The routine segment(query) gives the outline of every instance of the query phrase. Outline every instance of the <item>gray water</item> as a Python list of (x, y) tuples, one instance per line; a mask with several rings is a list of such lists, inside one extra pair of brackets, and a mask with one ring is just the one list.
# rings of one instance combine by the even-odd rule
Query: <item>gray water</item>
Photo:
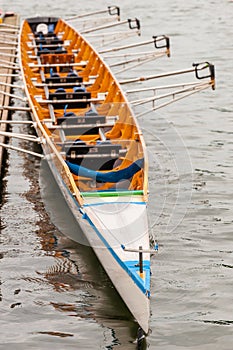
[[(171, 39), (171, 58), (163, 58), (144, 67), (143, 73), (148, 74), (190, 68), (193, 62), (209, 61), (216, 65), (216, 91), (208, 90), (138, 119), (148, 147), (150, 162), (150, 191), (149, 214), (151, 232), (159, 242), (159, 254), (152, 259), (151, 333), (147, 338), (147, 348), (160, 350), (180, 350), (184, 349), (207, 350), (231, 350), (233, 341), (233, 281), (232, 277), (233, 257), (232, 234), (233, 230), (232, 199), (233, 168), (232, 161), (233, 110), (232, 93), (233, 89), (232, 74), (233, 2), (227, 0), (151, 1), (124, 1), (121, 5), (123, 18), (138, 17), (142, 20), (142, 40), (158, 34), (168, 34)], [(4, 180), (4, 193), (1, 209), (0, 262), (0, 349), (82, 349), (136, 349), (133, 343), (137, 326), (90, 249), (72, 242), (63, 234), (74, 228), (72, 218), (67, 216), (66, 209), (46, 168), (42, 168), (39, 161), (29, 156), (23, 156), (10, 151), (7, 170)], [(113, 5), (108, 1), (98, 1), (98, 5), (92, 1), (23, 1), (0, 1), (0, 8), (16, 11), (23, 17), (39, 14), (69, 16), (77, 13)], [(43, 187), (50, 183), (50, 192), (43, 194)], [(13, 118), (25, 118), (27, 116), (15, 114)]]

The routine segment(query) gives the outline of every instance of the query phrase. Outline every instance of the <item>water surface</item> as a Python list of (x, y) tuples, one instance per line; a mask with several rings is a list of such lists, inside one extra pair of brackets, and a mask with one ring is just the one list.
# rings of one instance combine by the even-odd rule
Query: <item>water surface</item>
[[(152, 259), (151, 334), (147, 337), (148, 348), (158, 350), (180, 350), (184, 349), (207, 350), (231, 350), (233, 341), (232, 278), (233, 257), (232, 236), (232, 185), (233, 177), (232, 154), (232, 118), (233, 106), (232, 97), (233, 83), (231, 78), (232, 72), (233, 3), (227, 0), (173, 1), (158, 2), (147, 0), (143, 2), (126, 0), (121, 6), (123, 18), (138, 17), (142, 20), (142, 40), (157, 34), (166, 34), (170, 36), (172, 57), (159, 60), (128, 74), (132, 75), (171, 71), (190, 67), (193, 62), (211, 61), (216, 65), (217, 87), (215, 92), (210, 90), (194, 96), (139, 119), (148, 148), (150, 161), (150, 189), (149, 218), (152, 233), (159, 242), (159, 254)], [(10, 151), (9, 156), (1, 214), (0, 255), (0, 349), (50, 349), (52, 345), (58, 349), (135, 349), (133, 341), (138, 328), (90, 249), (70, 241), (63, 233), (74, 228), (71, 216), (67, 221), (64, 203), (57, 193), (55, 185), (42, 169), (38, 160)], [(18, 12), (23, 17), (39, 14), (46, 15), (69, 16), (79, 12), (81, 7), (83, 12), (113, 4), (108, 1), (100, 1), (94, 5), (92, 1), (78, 2), (70, 1), (50, 2), (46, 0), (40, 2), (0, 1), (0, 7)], [(50, 190), (42, 202), (40, 190), (48, 181)], [(27, 118), (27, 116), (15, 114), (13, 118)], [(25, 132), (24, 128), (14, 128), (14, 131)]]

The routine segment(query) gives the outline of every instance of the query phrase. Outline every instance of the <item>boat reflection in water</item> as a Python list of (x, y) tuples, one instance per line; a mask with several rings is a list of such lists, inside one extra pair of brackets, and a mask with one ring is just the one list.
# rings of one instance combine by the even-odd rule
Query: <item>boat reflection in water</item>
[[(73, 317), (97, 321), (100, 324), (108, 331), (109, 346), (116, 345), (121, 348), (135, 349), (134, 341), (137, 330), (137, 325), (129, 311), (125, 306), (90, 247), (89, 247), (82, 230), (78, 231), (76, 221), (68, 208), (64, 199), (54, 179), (48, 166), (47, 162), (43, 161), (40, 168), (40, 187), (42, 199), (47, 213), (59, 231), (55, 227), (55, 236), (54, 234), (54, 226), (48, 227), (49, 217), (46, 221), (42, 220), (38, 222), (39, 226), (38, 234), (41, 238), (42, 247), (48, 254), (54, 257), (52, 265), (49, 266), (46, 271), (39, 271), (39, 275), (43, 276), (53, 286), (54, 290), (63, 296), (61, 301), (51, 301), (50, 304), (57, 310)], [(79, 235), (81, 244), (76, 243), (65, 237), (71, 237)], [(70, 303), (74, 298), (75, 293), (78, 293), (74, 303)]]

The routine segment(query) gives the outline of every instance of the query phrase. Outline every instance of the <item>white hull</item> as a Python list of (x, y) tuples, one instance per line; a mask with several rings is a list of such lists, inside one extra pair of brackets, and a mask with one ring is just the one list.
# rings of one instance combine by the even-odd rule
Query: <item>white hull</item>
[[(107, 248), (93, 248), (94, 251), (99, 260), (112, 282), (121, 297), (134, 317), (137, 322), (147, 335), (149, 328), (150, 306), (150, 301), (148, 297), (138, 288), (132, 279), (124, 269), (120, 267)], [(88, 231), (90, 232), (90, 228)]]

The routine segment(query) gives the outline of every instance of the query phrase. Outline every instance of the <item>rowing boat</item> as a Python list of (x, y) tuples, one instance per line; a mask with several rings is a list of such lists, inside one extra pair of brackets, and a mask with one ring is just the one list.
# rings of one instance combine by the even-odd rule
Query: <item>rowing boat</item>
[[(145, 143), (132, 106), (136, 107), (152, 102), (153, 106), (149, 111), (153, 111), (180, 99), (210, 87), (215, 88), (214, 66), (207, 62), (196, 64), (190, 69), (138, 78), (133, 78), (119, 82), (104, 58), (103, 54), (109, 54), (110, 48), (99, 51), (82, 35), (90, 33), (91, 29), (78, 31), (66, 21), (53, 17), (34, 17), (23, 20), (19, 35), (19, 64), (33, 123), (38, 137), (11, 135), (40, 143), (43, 151), (42, 157), (46, 160), (57, 183), (77, 223), (126, 305), (145, 334), (149, 332), (150, 300), (150, 258), (157, 248), (150, 250), (150, 243), (147, 213), (148, 191), (148, 161)], [(158, 89), (171, 89), (168, 93), (158, 95), (156, 87), (142, 88), (127, 91), (127, 96), (153, 91), (153, 96), (139, 99), (129, 102), (122, 88), (124, 84), (183, 74), (195, 72), (196, 78), (204, 81), (197, 83), (184, 83), (165, 86)], [(163, 54), (170, 56), (169, 39), (165, 36), (153, 36), (152, 42), (156, 49), (166, 48)], [(136, 48), (135, 44), (113, 48), (114, 53), (125, 48)], [(143, 60), (147, 61), (157, 56), (153, 53), (147, 51)], [(134, 52), (124, 64), (135, 64)], [(76, 233), (69, 237), (80, 243), (79, 229)], [(122, 65), (117, 59), (122, 55), (115, 55), (114, 67)], [(94, 28), (98, 30), (112, 26), (108, 24)], [(149, 110), (142, 110), (136, 117), (146, 114)], [(139, 20), (135, 19), (136, 29), (140, 28)], [(172, 98), (158, 105), (159, 100)], [(132, 21), (128, 20), (130, 28), (134, 28)], [(30, 151), (20, 150), (30, 154), (39, 155)], [(202, 74), (205, 69), (209, 71), (208, 75)], [(144, 45), (149, 42), (144, 42), (137, 45)]]
[[(150, 299), (150, 251), (147, 216), (148, 176), (148, 164), (145, 145), (142, 134), (133, 112), (121, 87), (108, 66), (95, 49), (85, 38), (66, 22), (59, 18), (49, 17), (36, 17), (23, 20), (20, 33), (20, 64), (27, 96), (38, 136), (40, 137), (43, 152), (53, 174), (70, 208), (87, 239), (118, 292), (136, 320), (145, 333), (149, 331)], [(78, 241), (78, 236), (71, 239)]]

